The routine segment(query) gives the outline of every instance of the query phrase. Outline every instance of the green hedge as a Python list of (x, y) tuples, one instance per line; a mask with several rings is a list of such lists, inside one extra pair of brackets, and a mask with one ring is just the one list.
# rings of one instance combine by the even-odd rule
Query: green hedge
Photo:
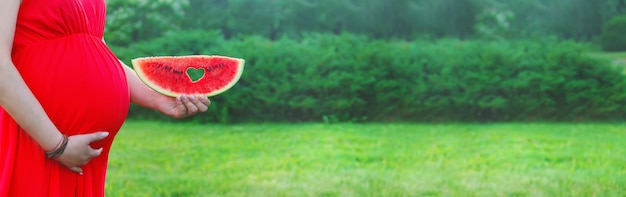
[[(291, 122), (312, 121), (401, 121), (424, 122), (463, 121), (554, 121), (605, 120), (623, 119), (626, 111), (626, 80), (619, 70), (609, 67), (608, 63), (595, 60), (583, 55), (584, 46), (571, 42), (543, 41), (511, 41), (495, 42), (450, 40), (428, 41), (377, 41), (362, 36), (346, 34), (340, 35), (313, 34), (297, 40), (284, 38), (273, 41), (259, 37), (247, 37), (224, 40), (219, 32), (194, 31), (170, 33), (161, 38), (133, 45), (128, 48), (113, 48), (121, 58), (127, 60), (135, 57), (159, 55), (215, 54), (241, 57), (247, 60), (245, 70), (240, 82), (230, 91), (212, 98), (213, 104), (210, 112), (190, 119), (201, 122), (283, 121)], [(164, 118), (153, 111), (132, 106), (130, 118)]]

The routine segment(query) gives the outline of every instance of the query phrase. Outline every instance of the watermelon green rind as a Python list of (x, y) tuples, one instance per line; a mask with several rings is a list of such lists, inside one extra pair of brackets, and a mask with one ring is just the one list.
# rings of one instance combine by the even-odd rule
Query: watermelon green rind
[[(191, 93), (191, 94), (202, 95), (209, 97), (217, 95), (222, 93), (228, 90), (234, 86), (239, 80), (243, 72), (244, 68), (245, 60), (243, 59), (224, 56), (193, 55), (187, 56), (162, 56), (144, 57), (138, 58), (131, 60), (134, 69), (141, 81), (151, 88), (160, 93), (172, 97), (177, 97), (183, 94), (181, 93), (174, 92), (162, 87), (154, 82), (148, 79), (146, 69), (145, 71), (141, 65), (140, 67), (142, 61), (151, 61), (156, 58), (177, 59), (184, 60), (187, 58), (222, 58), (232, 60), (237, 62), (237, 67), (236, 72), (231, 80), (220, 88), (214, 90), (206, 94)], [(206, 77), (206, 73), (200, 80), (204, 79)]]

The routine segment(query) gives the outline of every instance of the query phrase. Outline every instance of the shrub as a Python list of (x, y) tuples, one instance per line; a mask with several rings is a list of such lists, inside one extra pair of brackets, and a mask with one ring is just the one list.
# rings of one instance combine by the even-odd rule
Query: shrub
[(604, 24), (603, 27), (601, 37), (601, 43), (603, 47), (606, 51), (626, 51), (626, 15), (621, 15), (613, 18)]

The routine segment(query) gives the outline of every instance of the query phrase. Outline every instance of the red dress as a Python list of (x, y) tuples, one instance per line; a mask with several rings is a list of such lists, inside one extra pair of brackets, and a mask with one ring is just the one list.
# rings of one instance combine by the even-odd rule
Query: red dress
[(103, 196), (108, 155), (113, 139), (123, 123), (127, 115), (130, 101), (129, 90), (123, 67), (102, 40), (105, 22), (106, 8), (104, 0), (23, 0), (19, 11), (12, 54), (12, 60), (27, 84), (53, 122), (61, 132), (70, 135), (109, 130), (110, 134), (105, 140), (92, 144), (93, 148), (104, 147), (102, 155), (94, 159), (88, 164), (82, 167), (84, 175), (77, 175), (53, 160), (45, 159), (44, 152), (38, 145), (5, 111), (0, 108), (0, 197), (40, 197)]

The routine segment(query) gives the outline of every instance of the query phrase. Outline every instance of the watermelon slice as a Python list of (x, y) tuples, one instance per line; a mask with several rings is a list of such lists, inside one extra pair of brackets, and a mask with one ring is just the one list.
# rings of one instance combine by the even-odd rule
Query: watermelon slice
[[(140, 79), (147, 85), (156, 91), (168, 96), (177, 97), (183, 94), (196, 95), (204, 95), (208, 97), (217, 95), (226, 91), (235, 85), (241, 77), (244, 67), (245, 60), (236, 58), (221, 56), (191, 55), (189, 56), (169, 56), (147, 57), (138, 58), (132, 60), (133, 67)], [(198, 80), (192, 79), (188, 73), (194, 70), (202, 71)]]

